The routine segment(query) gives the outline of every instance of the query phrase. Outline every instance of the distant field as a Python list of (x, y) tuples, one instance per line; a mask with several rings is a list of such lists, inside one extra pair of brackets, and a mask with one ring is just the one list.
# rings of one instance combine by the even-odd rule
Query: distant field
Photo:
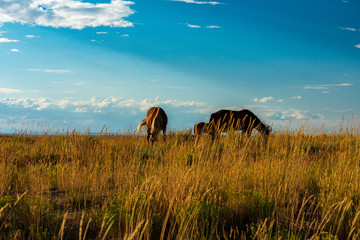
[(249, 138), (233, 133), (223, 136), (213, 144), (210, 136), (194, 137), (188, 132), (172, 133), (165, 141), (160, 141), (152, 146), (146, 142), (146, 138), (133, 135), (119, 136), (95, 136), (76, 134), (46, 136), (0, 136), (0, 239), (294, 239), (360, 239), (360, 135), (353, 128), (346, 132), (327, 134), (309, 134), (302, 131), (284, 132), (275, 132), (265, 139), (256, 135)]

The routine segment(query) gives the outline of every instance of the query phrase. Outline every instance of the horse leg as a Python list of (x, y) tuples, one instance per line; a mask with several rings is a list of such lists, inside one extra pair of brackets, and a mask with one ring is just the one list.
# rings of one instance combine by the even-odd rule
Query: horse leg
[(163, 138), (166, 143), (166, 127), (165, 127), (162, 129), (163, 133)]
[(212, 131), (210, 134), (212, 138), (213, 143), (217, 137), (217, 132), (216, 131)]
[(147, 130), (147, 140), (149, 143), (150, 139), (150, 134), (151, 136), (150, 130)]

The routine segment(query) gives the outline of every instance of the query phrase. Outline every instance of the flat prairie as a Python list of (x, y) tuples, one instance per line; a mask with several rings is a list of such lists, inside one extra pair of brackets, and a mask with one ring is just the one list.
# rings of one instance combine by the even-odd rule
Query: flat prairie
[(28, 136), (26, 133), (0, 136), (0, 239), (239, 239), (360, 239), (360, 136), (358, 131), (351, 129), (345, 132), (331, 133), (310, 133), (299, 130), (274, 132), (265, 138), (258, 135), (248, 137), (235, 133), (230, 133), (212, 142), (210, 135), (195, 137), (188, 131), (170, 133), (165, 140), (161, 139), (153, 145), (149, 144), (144, 136), (107, 134), (94, 136), (75, 132), (68, 134)]

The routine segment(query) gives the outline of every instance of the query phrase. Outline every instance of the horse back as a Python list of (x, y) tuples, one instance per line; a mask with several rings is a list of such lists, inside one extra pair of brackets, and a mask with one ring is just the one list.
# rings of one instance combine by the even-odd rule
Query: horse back
[(149, 129), (155, 120), (156, 119), (161, 123), (161, 127), (162, 129), (166, 127), (168, 119), (166, 114), (164, 110), (162, 108), (158, 107), (153, 107), (148, 110), (146, 118), (146, 123)]

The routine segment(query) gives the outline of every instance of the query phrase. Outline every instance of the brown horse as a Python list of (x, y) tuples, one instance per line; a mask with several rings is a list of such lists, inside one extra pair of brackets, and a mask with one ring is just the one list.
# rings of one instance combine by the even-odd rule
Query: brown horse
[(270, 127), (262, 123), (259, 119), (255, 114), (248, 110), (245, 109), (240, 111), (224, 110), (220, 110), (212, 114), (211, 113), (209, 124), (210, 124), (211, 134), (214, 140), (216, 135), (222, 132), (226, 132), (232, 129), (236, 131), (241, 130), (243, 134), (246, 133), (250, 136), (253, 128), (254, 128), (264, 135), (269, 135), (270, 131)]
[(138, 132), (141, 133), (141, 129), (145, 124), (147, 127), (147, 140), (152, 142), (152, 143), (157, 140), (157, 137), (161, 130), (162, 132), (163, 130), (164, 137), (166, 133), (166, 127), (168, 120), (167, 116), (165, 112), (162, 108), (158, 107), (151, 107), (147, 112), (146, 119), (142, 120), (138, 126)]
[(208, 123), (202, 122), (198, 122), (200, 123), (195, 124), (193, 128), (193, 134), (196, 135), (203, 135), (201, 134), (206, 133), (210, 134), (211, 133), (210, 124)]

